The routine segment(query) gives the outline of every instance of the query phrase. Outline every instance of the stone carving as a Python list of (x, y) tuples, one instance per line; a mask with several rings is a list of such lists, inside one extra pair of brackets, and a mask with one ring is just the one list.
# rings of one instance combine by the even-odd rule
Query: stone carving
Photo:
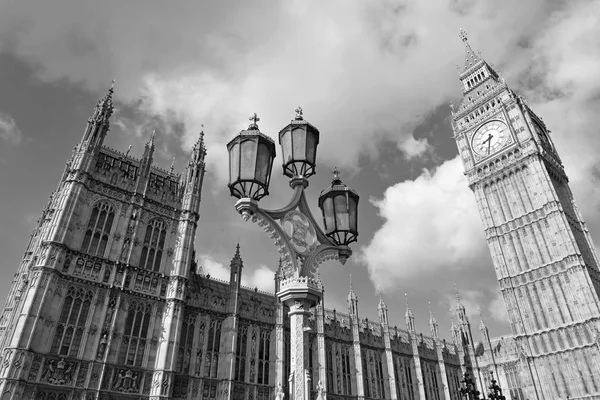
[(99, 360), (103, 358), (106, 350), (106, 348), (108, 341), (108, 336), (106, 332), (104, 332), (100, 341), (96, 357)]
[(89, 383), (88, 388), (92, 388), (94, 389), (97, 387), (100, 376), (101, 368), (102, 366), (99, 364), (95, 364), (92, 370)]
[(325, 400), (325, 388), (321, 380), (319, 380), (317, 386), (317, 400)]
[(79, 369), (76, 383), (76, 387), (85, 387), (85, 383), (87, 378), (87, 374), (89, 367), (89, 362), (82, 362), (82, 363)]
[(279, 382), (276, 387), (275, 390), (275, 400), (284, 400), (284, 393), (281, 382)]
[(48, 383), (55, 385), (71, 385), (73, 378), (73, 371), (74, 363), (65, 361), (62, 357), (59, 361), (52, 359), (48, 360), (41, 380)]
[(33, 360), (29, 371), (28, 380), (30, 382), (36, 382), (37, 380), (38, 374), (42, 360), (42, 356), (36, 355)]
[(146, 374), (145, 372), (144, 380), (143, 393), (144, 395), (148, 395), (150, 393), (152, 381), (152, 372), (147, 372)]
[(134, 371), (122, 369), (117, 374), (113, 386), (113, 390), (128, 393), (135, 393), (139, 392), (139, 373)]

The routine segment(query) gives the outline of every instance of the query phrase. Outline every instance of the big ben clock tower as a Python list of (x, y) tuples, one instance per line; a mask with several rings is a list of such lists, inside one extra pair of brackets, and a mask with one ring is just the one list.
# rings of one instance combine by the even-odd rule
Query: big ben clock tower
[(470, 47), (466, 33), (461, 30), (460, 36), (465, 46), (465, 66), (459, 77), (464, 89), (461, 104), (452, 110), (454, 136), (463, 162), (469, 185), (475, 195), (485, 234), (511, 326), (519, 371), (518, 375), (528, 399), (598, 398), (600, 394), (600, 304), (599, 299), (600, 281), (599, 260), (589, 233), (575, 204), (561, 160), (544, 123), (527, 104), (525, 100), (512, 91), (497, 72)]

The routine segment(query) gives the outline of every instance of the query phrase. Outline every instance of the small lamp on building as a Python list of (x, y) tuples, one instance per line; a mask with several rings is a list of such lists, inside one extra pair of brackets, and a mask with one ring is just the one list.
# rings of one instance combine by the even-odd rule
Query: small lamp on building
[(506, 400), (505, 396), (503, 396), (502, 391), (496, 380), (494, 379), (494, 375), (493, 371), (490, 371), (491, 379), (491, 383), (489, 387), (490, 391), (488, 395), (488, 398), (492, 400)]
[(464, 386), (459, 389), (459, 394), (467, 400), (480, 400), (480, 393), (477, 389), (475, 383), (471, 377), (468, 371), (465, 371), (462, 382)]

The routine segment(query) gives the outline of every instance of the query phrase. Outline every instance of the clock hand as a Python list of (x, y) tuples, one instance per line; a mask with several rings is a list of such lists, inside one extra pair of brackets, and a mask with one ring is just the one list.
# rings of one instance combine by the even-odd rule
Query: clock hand
[(491, 140), (493, 137), (493, 136), (490, 132), (488, 135), (488, 138), (484, 141), (482, 143), (484, 146), (487, 142), (488, 144), (488, 150), (487, 154), (489, 154), (491, 145)]

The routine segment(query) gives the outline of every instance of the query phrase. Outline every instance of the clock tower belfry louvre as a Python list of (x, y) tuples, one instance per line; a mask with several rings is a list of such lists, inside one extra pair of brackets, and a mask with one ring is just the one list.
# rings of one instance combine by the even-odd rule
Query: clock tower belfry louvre
[[(465, 46), (465, 65), (460, 77), (463, 88), (463, 97), (460, 106), (452, 108), (454, 133), (469, 185), (475, 195), (485, 234), (513, 333), (513, 362), (522, 391), (513, 398), (533, 399), (600, 398), (600, 306), (599, 297), (600, 279), (599, 260), (591, 237), (575, 204), (561, 160), (544, 123), (527, 104), (526, 100), (511, 90), (504, 80), (468, 43), (466, 33), (461, 30), (460, 36)], [(495, 348), (490, 341), (489, 350)], [(505, 370), (514, 368), (507, 364)]]

